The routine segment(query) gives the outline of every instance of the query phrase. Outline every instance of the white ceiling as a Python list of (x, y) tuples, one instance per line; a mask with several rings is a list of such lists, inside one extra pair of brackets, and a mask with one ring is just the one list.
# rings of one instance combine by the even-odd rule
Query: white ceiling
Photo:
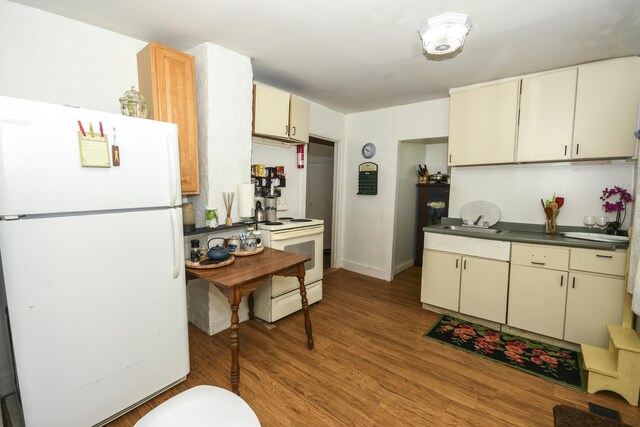
[[(34, 7), (146, 41), (153, 40), (185, 51), (207, 40), (252, 58), (254, 80), (286, 90), (341, 112), (352, 113), (448, 96), (449, 88), (603, 59), (640, 54), (640, 0), (297, 0), (13, 0), (18, 3)], [(429, 18), (448, 11), (469, 14), (474, 22), (463, 52), (453, 59), (440, 62), (428, 61), (423, 57), (417, 32)]]

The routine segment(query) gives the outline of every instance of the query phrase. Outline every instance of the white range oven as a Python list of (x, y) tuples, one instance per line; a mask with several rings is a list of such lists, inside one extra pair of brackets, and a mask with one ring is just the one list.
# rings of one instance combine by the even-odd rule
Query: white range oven
[[(323, 235), (324, 229), (323, 220), (281, 218), (276, 221), (258, 224), (258, 228), (261, 232), (264, 246), (272, 248), (310, 256), (311, 260), (305, 263), (305, 283), (308, 303), (312, 304), (322, 300), (323, 257)], [(298, 280), (294, 277), (272, 276), (267, 283), (254, 291), (254, 315), (259, 318), (268, 322), (274, 322), (302, 308)]]

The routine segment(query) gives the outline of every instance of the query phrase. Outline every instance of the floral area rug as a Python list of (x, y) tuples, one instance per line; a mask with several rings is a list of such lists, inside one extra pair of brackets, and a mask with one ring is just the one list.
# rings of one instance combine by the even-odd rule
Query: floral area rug
[(564, 385), (585, 391), (585, 384), (582, 368), (582, 357), (581, 353), (498, 331), (484, 326), (444, 315), (425, 335), (425, 337), (437, 340), (469, 352), (516, 368), (529, 373)]

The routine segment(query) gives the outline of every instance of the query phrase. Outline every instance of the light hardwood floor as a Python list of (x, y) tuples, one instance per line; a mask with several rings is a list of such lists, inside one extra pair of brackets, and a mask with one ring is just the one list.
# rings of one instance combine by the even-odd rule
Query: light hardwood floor
[[(307, 348), (302, 313), (298, 312), (278, 322), (275, 329), (269, 330), (255, 320), (240, 323), (240, 393), (256, 413), (263, 426), (335, 426), (346, 425), (369, 426), (553, 426), (552, 408), (559, 403), (586, 409), (589, 401), (620, 411), (623, 422), (640, 427), (640, 410), (613, 393), (603, 392), (592, 395), (559, 385), (424, 338), (425, 332), (440, 316), (422, 309), (419, 302), (420, 286), (420, 267), (413, 267), (398, 275), (392, 283), (341, 270), (325, 275), (323, 301), (310, 307), (316, 348), (311, 351)], [(191, 372), (186, 381), (111, 423), (111, 427), (130, 426), (148, 411), (173, 395), (199, 384), (211, 384), (230, 389), (229, 371), (230, 367), (229, 329), (211, 337), (190, 325)]]

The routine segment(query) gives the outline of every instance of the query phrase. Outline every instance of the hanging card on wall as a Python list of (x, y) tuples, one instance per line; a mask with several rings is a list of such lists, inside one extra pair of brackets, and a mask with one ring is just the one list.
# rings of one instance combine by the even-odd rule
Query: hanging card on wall
[(84, 133), (79, 130), (78, 135), (80, 150), (81, 167), (98, 167), (107, 168), (111, 167), (111, 161), (110, 152), (106, 135), (101, 135), (97, 133)]

